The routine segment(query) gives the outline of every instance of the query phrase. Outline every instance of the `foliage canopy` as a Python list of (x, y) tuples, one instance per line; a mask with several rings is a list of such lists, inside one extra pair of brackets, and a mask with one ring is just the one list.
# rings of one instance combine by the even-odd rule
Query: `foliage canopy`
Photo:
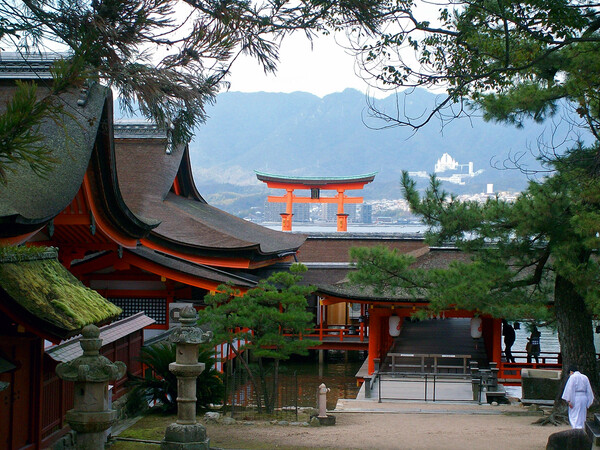
[[(498, 317), (521, 318), (525, 317), (555, 321), (558, 329), (564, 368), (574, 362), (589, 376), (598, 398), (600, 386), (595, 358), (591, 319), (600, 309), (598, 286), (599, 203), (600, 119), (600, 8), (596, 3), (576, 0), (478, 1), (452, 1), (439, 5), (437, 20), (418, 20), (420, 2), (409, 0), (397, 15), (398, 21), (375, 40), (359, 46), (364, 69), (377, 80), (391, 87), (443, 88), (446, 94), (432, 110), (416, 118), (394, 115), (372, 108), (373, 114), (393, 126), (408, 126), (417, 129), (437, 116), (443, 122), (479, 109), (486, 119), (522, 126), (529, 120), (543, 122), (554, 115), (561, 100), (573, 108), (575, 120), (569, 119), (576, 139), (539, 148), (538, 157), (546, 164), (549, 176), (530, 183), (513, 204), (492, 197), (484, 204), (460, 201), (444, 192), (435, 176), (423, 196), (417, 191), (415, 182), (404, 172), (401, 184), (410, 206), (430, 227), (429, 243), (451, 242), (473, 255), (472, 263), (455, 263), (445, 270), (419, 271), (410, 269), (411, 259), (381, 250), (354, 250), (360, 272), (353, 277), (356, 282), (426, 292), (432, 309), (439, 310), (456, 305)], [(584, 129), (594, 137), (586, 144), (579, 138)]]
[(597, 393), (599, 386), (593, 338), (592, 317), (600, 312), (600, 294), (597, 287), (600, 276), (597, 251), (600, 241), (598, 231), (600, 224), (600, 183), (594, 164), (596, 149), (576, 148), (553, 163), (554, 174), (540, 182), (530, 182), (528, 189), (520, 194), (513, 204), (493, 197), (481, 204), (474, 201), (461, 202), (444, 191), (436, 178), (432, 177), (430, 186), (422, 196), (416, 189), (415, 183), (405, 171), (402, 180), (404, 195), (411, 207), (430, 228), (427, 234), (428, 244), (437, 245), (450, 242), (471, 255), (470, 262), (455, 262), (445, 269), (423, 270), (410, 268), (414, 258), (381, 249), (353, 249), (359, 271), (350, 277), (354, 282), (380, 289), (403, 289), (426, 297), (432, 310), (437, 312), (458, 307), (499, 318), (526, 319), (553, 323), (557, 326), (564, 368), (575, 363), (588, 375)]

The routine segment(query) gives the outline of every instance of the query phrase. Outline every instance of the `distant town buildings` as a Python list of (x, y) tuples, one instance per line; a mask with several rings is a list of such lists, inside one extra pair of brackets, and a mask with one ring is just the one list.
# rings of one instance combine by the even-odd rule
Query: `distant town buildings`
[[(337, 205), (328, 203), (312, 205), (307, 203), (295, 203), (293, 206), (293, 222), (301, 223), (316, 222), (335, 223), (337, 219)], [(280, 222), (281, 218), (280, 214), (285, 212), (285, 204), (281, 203), (272, 203), (265, 201), (263, 208), (264, 213), (258, 213), (253, 211), (252, 217), (247, 219), (260, 222)], [(352, 204), (346, 204), (345, 211), (348, 215), (348, 223), (372, 223), (372, 206), (365, 204), (360, 205)]]
[(360, 221), (365, 224), (369, 224), (373, 223), (372, 216), (372, 209), (373, 209), (371, 204), (366, 204), (366, 203), (361, 205), (360, 216)]
[[(269, 222), (281, 222), (281, 214), (285, 212), (286, 205), (283, 203), (272, 203), (265, 201), (264, 204), (264, 221)], [(311, 211), (310, 204), (302, 203), (297, 203), (293, 205), (293, 222), (311, 222)]]

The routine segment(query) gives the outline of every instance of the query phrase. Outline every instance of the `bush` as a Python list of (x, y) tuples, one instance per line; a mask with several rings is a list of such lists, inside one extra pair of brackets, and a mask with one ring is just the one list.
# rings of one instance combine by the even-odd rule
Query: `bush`
[[(129, 401), (134, 402), (142, 398), (147, 402), (159, 402), (158, 407), (167, 412), (175, 412), (177, 408), (177, 379), (169, 370), (169, 364), (175, 361), (176, 355), (176, 344), (162, 341), (154, 345), (142, 348), (139, 360), (147, 367), (144, 377), (129, 375), (130, 379), (129, 383), (132, 388)], [(223, 399), (225, 390), (220, 373), (214, 368), (215, 362), (213, 355), (214, 348), (199, 348), (198, 361), (205, 364), (205, 370), (197, 377), (197, 410), (207, 409), (210, 404), (220, 403)]]

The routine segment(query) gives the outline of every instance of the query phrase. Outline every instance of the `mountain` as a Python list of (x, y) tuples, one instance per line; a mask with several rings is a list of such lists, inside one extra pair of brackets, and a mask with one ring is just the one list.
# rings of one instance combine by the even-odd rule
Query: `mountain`
[[(453, 120), (443, 125), (436, 118), (416, 132), (404, 127), (384, 128), (386, 124), (370, 117), (365, 95), (355, 90), (347, 90), (320, 98), (308, 93), (252, 93), (226, 92), (219, 95), (215, 104), (207, 108), (209, 119), (196, 130), (195, 138), (190, 145), (192, 164), (198, 189), (212, 204), (234, 213), (241, 214), (251, 206), (263, 206), (268, 190), (255, 176), (254, 170), (283, 175), (316, 176), (355, 175), (378, 171), (374, 182), (366, 186), (361, 193), (366, 199), (400, 198), (399, 180), (401, 170), (433, 172), (435, 163), (446, 152), (462, 165), (473, 161), (474, 171), (484, 170), (481, 174), (467, 180), (464, 186), (445, 183), (445, 189), (456, 193), (483, 192), (487, 183), (493, 183), (495, 190), (520, 191), (526, 186), (527, 177), (520, 170), (499, 170), (492, 165), (503, 166), (509, 157), (522, 154), (521, 163), (532, 169), (540, 166), (531, 153), (537, 154), (539, 136), (550, 136), (550, 126), (531, 123), (520, 129), (500, 124), (488, 123), (478, 116)], [(393, 116), (399, 111), (417, 119), (427, 113), (439, 98), (426, 90), (414, 90), (408, 95), (390, 96), (376, 102), (376, 108)], [(427, 180), (420, 179), (419, 185), (425, 186)]]

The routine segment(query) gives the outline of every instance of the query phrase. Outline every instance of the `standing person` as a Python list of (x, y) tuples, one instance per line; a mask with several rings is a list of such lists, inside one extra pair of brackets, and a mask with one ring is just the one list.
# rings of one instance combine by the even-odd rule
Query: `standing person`
[(504, 337), (505, 351), (506, 362), (510, 363), (514, 363), (515, 359), (512, 354), (511, 349), (516, 337), (514, 328), (504, 319), (502, 319), (502, 333)]
[(576, 366), (569, 366), (569, 376), (562, 395), (562, 399), (566, 401), (569, 407), (568, 411), (569, 421), (573, 429), (583, 429), (586, 420), (587, 410), (594, 400), (593, 392), (589, 380), (587, 376), (579, 372)]
[(534, 325), (526, 347), (527, 353), (527, 362), (530, 363), (532, 362), (532, 355), (535, 359), (536, 363), (539, 363), (539, 356), (541, 351), (540, 340), (540, 333), (535, 325)]

